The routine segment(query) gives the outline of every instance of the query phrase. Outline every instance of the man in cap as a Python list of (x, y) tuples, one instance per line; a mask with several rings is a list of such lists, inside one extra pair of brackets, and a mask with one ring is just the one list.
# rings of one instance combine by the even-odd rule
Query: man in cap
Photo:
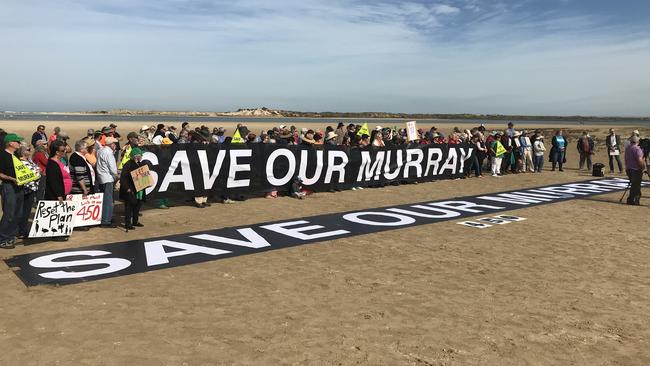
[(13, 133), (10, 133), (5, 136), (3, 141), (5, 148), (0, 153), (0, 167), (1, 193), (3, 215), (0, 221), (0, 248), (9, 249), (14, 248), (19, 220), (22, 214), (22, 206), (24, 191), (18, 183), (15, 164), (20, 164), (18, 158), (14, 155), (19, 148), (23, 138)]
[(106, 228), (115, 228), (116, 226), (112, 221), (114, 204), (113, 197), (114, 184), (118, 176), (117, 166), (114, 154), (117, 147), (117, 139), (108, 136), (105, 140), (105, 145), (98, 151), (97, 158), (97, 179), (99, 183), (99, 190), (104, 194), (103, 197), (102, 218), (101, 227)]
[(139, 222), (139, 212), (143, 202), (145, 201), (146, 197), (144, 190), (138, 191), (135, 186), (134, 180), (131, 173), (135, 170), (143, 166), (142, 159), (143, 152), (140, 148), (136, 147), (131, 149), (130, 154), (131, 158), (129, 160), (124, 166), (121, 172), (120, 179), (120, 185), (119, 198), (124, 201), (125, 219), (124, 225), (127, 230), (132, 230), (137, 227), (141, 227), (144, 225)]
[(628, 205), (640, 205), (641, 191), (641, 182), (643, 175), (643, 173), (646, 168), (642, 150), (638, 145), (640, 140), (638, 136), (633, 136), (629, 139), (630, 145), (625, 151), (625, 162), (626, 172), (630, 182), (630, 190), (627, 202)]

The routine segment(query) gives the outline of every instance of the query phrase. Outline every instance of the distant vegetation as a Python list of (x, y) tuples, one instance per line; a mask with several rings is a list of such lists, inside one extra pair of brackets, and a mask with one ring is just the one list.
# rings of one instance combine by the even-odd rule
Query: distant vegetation
[(457, 120), (461, 119), (480, 120), (494, 120), (547, 121), (626, 121), (630, 120), (641, 121), (650, 121), (650, 117), (622, 117), (572, 116), (546, 116), (491, 114), (439, 114), (372, 112), (308, 112), (279, 110), (263, 107), (259, 108), (249, 108), (241, 109), (231, 112), (174, 111), (131, 110), (125, 109), (102, 110), (83, 112), (89, 114), (126, 115), (136, 115), (140, 116), (149, 115), (153, 116), (160, 115), (206, 117), (229, 116), (289, 117), (318, 118), (380, 118), (421, 120), (422, 119), (442, 119)]

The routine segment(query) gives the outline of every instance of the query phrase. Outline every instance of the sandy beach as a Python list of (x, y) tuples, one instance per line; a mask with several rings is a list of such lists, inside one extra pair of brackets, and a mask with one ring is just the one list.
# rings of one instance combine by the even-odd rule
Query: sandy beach
[[(158, 271), (62, 287), (42, 286), (27, 288), (2, 261), (0, 271), (0, 365), (485, 365), (650, 365), (648, 314), (650, 309), (649, 189), (643, 188), (642, 207), (619, 205), (620, 192), (510, 211), (526, 221), (479, 230), (447, 222), (350, 238)], [(317, 193), (305, 200), (256, 198), (232, 205), (215, 204), (199, 212), (191, 205), (178, 205), (169, 210), (146, 209), (141, 220), (146, 227), (131, 231), (94, 228), (87, 232), (75, 232), (69, 242), (45, 242), (0, 252), (2, 258), (23, 254), (270, 221), (525, 188), (592, 179), (590, 172), (578, 171), (577, 153), (571, 144), (566, 172), (551, 172), (547, 162), (544, 173), (509, 175), (499, 179), (475, 178), (332, 193)], [(46, 122), (48, 134), (58, 125), (74, 138), (84, 136), (86, 129), (102, 127), (82, 122)], [(571, 136), (586, 128), (602, 143), (593, 162), (608, 163), (602, 142), (608, 126), (571, 126)], [(0, 128), (29, 138), (39, 121), (0, 121)], [(650, 126), (616, 126), (623, 138), (636, 128), (648, 137)], [(139, 122), (117, 123), (123, 136), (143, 125)], [(437, 125), (444, 132), (473, 126), (452, 123)], [(270, 124), (247, 124), (255, 133)], [(500, 124), (487, 124), (488, 130), (506, 128)], [(525, 129), (558, 127), (525, 125)], [(232, 132), (234, 125), (222, 125)]]

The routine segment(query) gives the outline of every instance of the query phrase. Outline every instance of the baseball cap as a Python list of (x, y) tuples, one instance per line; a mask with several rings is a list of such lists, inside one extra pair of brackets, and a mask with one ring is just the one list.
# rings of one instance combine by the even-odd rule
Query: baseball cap
[(127, 136), (128, 139), (134, 138), (138, 138), (138, 134), (135, 132), (130, 132)]
[(23, 138), (14, 133), (10, 133), (6, 135), (4, 139), (4, 143), (13, 142), (20, 142), (24, 140)]

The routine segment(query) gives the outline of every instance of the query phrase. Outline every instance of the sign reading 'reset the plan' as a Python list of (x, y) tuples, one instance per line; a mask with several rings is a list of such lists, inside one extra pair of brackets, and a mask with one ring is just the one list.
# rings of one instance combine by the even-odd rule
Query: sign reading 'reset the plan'
[(472, 216), (501, 215), (505, 211), (623, 190), (628, 186), (628, 181), (623, 179), (604, 179), (585, 182), (557, 185), (500, 193), (488, 194), (437, 201), (314, 216), (292, 221), (272, 222), (140, 240), (14, 256), (5, 261), (9, 266), (16, 269), (16, 273), (26, 285), (51, 284), (62, 285), (132, 274), (186, 265), (335, 239), (464, 218)]

